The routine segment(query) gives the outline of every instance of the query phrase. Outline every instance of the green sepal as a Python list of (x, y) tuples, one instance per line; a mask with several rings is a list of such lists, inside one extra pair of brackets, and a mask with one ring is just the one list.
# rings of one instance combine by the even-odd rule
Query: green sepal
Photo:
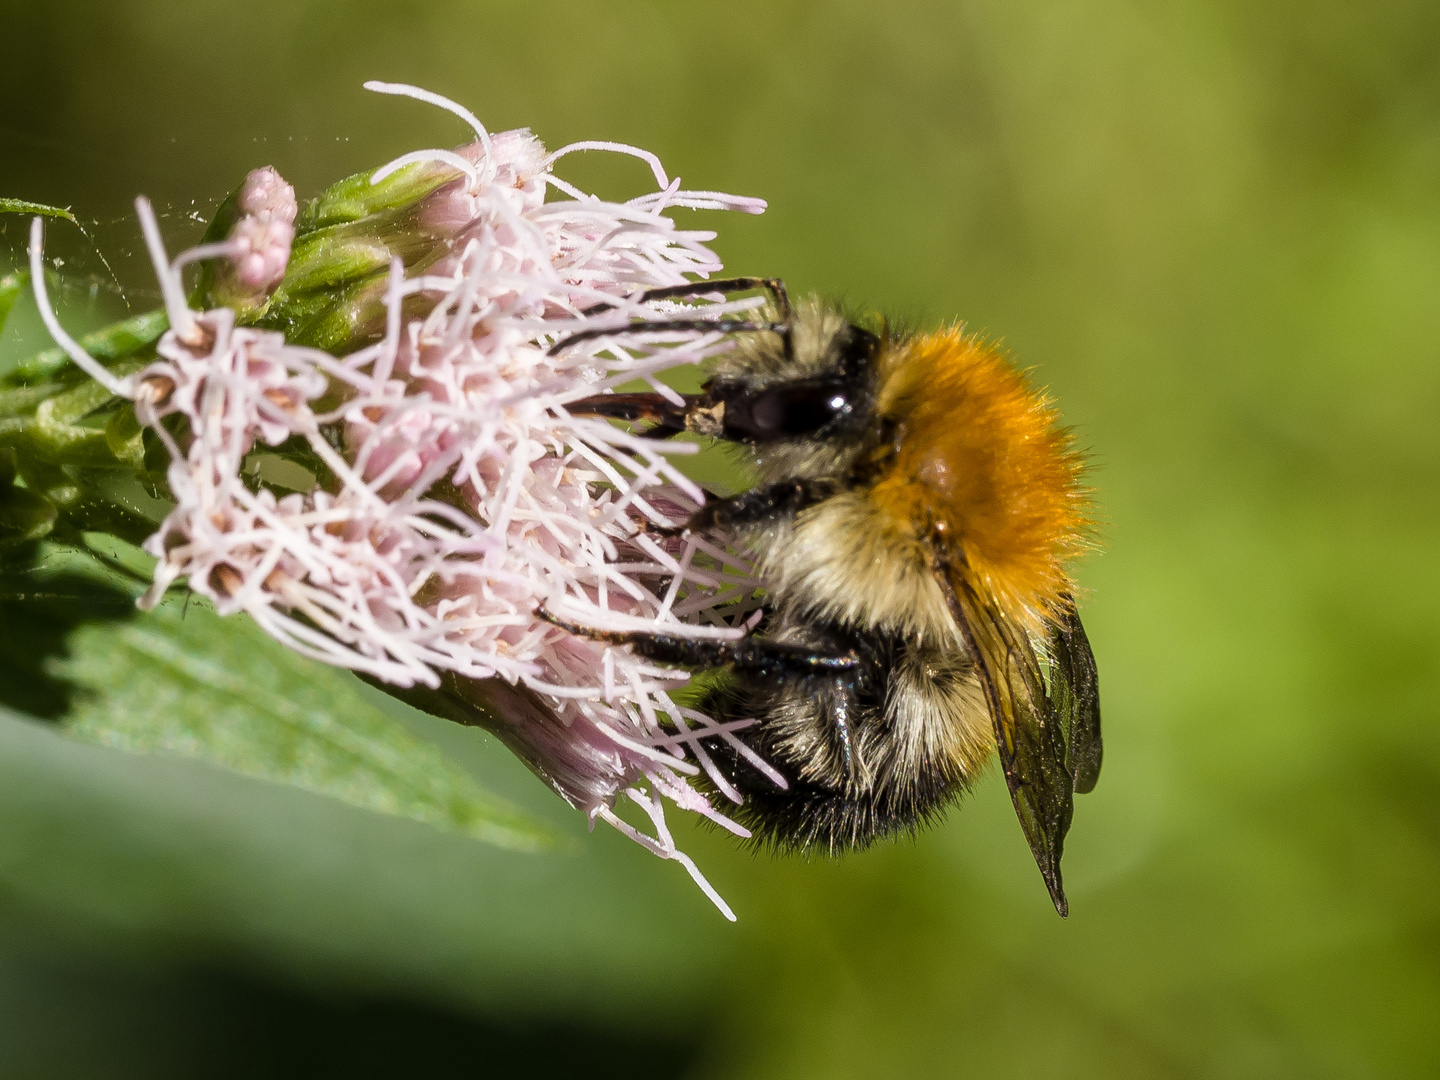
[(412, 207), (379, 214), (355, 223), (328, 226), (297, 240), (286, 275), (255, 324), (283, 332), (289, 342), (342, 354), (371, 342), (383, 331), (385, 286), (392, 260), (398, 258), (411, 274), (438, 260), (448, 249), (447, 239), (421, 229)]
[[(8, 449), (26, 489), (52, 506), (71, 528), (108, 532), (134, 542), (152, 534), (171, 506), (162, 471), (147, 461), (148, 442), (129, 401), (118, 399), (97, 383), (88, 380), (67, 388), (53, 384), (0, 392), (0, 407), (18, 395), (44, 396), (27, 415), (4, 417), (0, 408), (0, 448)], [(120, 378), (142, 368), (146, 361), (131, 359), (114, 363), (112, 370)]]
[(453, 167), (428, 160), (405, 166), (373, 185), (370, 179), (376, 170), (370, 170), (352, 175), (332, 185), (305, 207), (296, 221), (297, 237), (334, 225), (356, 222), (375, 214), (409, 207), (461, 175)]
[(59, 511), (49, 500), (27, 489), (10, 484), (0, 489), (0, 547), (11, 547), (45, 537), (53, 530)]
[(43, 401), (65, 390), (66, 384), (56, 381), (0, 388), (0, 420), (7, 418), (21, 418), (30, 416)]
[[(0, 422), (0, 444), (24, 446), (35, 459), (58, 464), (89, 466), (140, 465), (141, 455), (138, 440), (138, 430), (119, 445), (112, 445), (113, 436), (107, 434), (108, 416), (93, 417), (106, 406), (115, 403), (121, 409), (131, 409), (128, 401), (122, 404), (104, 387), (93, 381), (85, 381), (76, 386), (48, 396), (36, 406), (30, 416)], [(126, 360), (115, 364), (111, 370), (120, 378), (144, 367), (144, 361)]]
[(388, 268), (393, 254), (391, 248), (378, 238), (361, 235), (346, 235), (338, 231), (324, 230), (296, 242), (285, 277), (273, 296), (268, 315), (276, 318), (291, 304), (313, 294), (326, 294), (332, 298), (335, 289)]
[(56, 537), (71, 537), (83, 532), (103, 533), (138, 546), (155, 532), (160, 521), (173, 504), (150, 497), (132, 471), (119, 469), (88, 468), (28, 463), (21, 471), (26, 485), (25, 490), (43, 499), (54, 509), (53, 532)]
[(311, 347), (342, 355), (378, 338), (383, 333), (385, 312), (384, 302), (388, 276), (387, 272), (378, 272), (343, 289), (336, 300), (333, 293), (324, 294), (327, 302), (309, 309), (307, 305), (297, 305), (294, 310), (295, 320), (287, 325), (284, 330), (287, 340), (294, 344)]

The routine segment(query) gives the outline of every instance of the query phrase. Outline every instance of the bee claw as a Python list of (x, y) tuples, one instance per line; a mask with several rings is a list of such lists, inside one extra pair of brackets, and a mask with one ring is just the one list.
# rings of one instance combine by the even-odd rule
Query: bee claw
[(638, 535), (643, 535), (668, 539), (688, 537), (692, 531), (688, 522), (683, 524), (666, 526), (650, 521), (645, 521), (640, 526)]

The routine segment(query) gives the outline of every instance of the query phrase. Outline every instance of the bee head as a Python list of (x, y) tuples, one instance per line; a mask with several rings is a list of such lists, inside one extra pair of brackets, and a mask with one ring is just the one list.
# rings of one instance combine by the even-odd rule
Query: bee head
[(812, 300), (801, 303), (783, 331), (759, 331), (741, 335), (735, 349), (723, 357), (705, 388), (704, 398), (710, 434), (753, 447), (762, 467), (768, 462), (804, 473), (812, 472), (806, 462), (833, 469), (835, 457), (862, 443), (870, 431), (876, 395), (876, 362), (883, 343), (875, 334), (853, 324), (832, 308)]

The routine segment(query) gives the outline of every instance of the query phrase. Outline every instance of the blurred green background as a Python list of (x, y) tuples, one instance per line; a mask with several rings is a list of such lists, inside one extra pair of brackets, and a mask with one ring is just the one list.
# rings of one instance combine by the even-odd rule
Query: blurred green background
[[(1080, 801), (1065, 863), (1073, 916), (1053, 913), (996, 774), (937, 830), (833, 864), (757, 858), (672, 816), (681, 839), (740, 916), (725, 923), (680, 872), (603, 829), (593, 835), (488, 737), (412, 715), (405, 719), (493, 788), (577, 837), (571, 854), (520, 855), (183, 760), (86, 746), (11, 711), (0, 717), (0, 1073), (7, 1077), (350, 1075), (677, 1077), (1420, 1077), (1440, 1074), (1440, 566), (1435, 557), (1440, 510), (1440, 8), (1415, 0), (1258, 4), (1241, 0), (968, 0), (964, 3), (367, 2), (6, 0), (0, 194), (73, 206), (94, 241), (53, 225), (51, 250), (70, 261), (65, 318), (78, 327), (154, 301), (129, 201), (141, 191), (161, 206), (173, 251), (251, 167), (272, 163), (306, 196), (343, 174), (465, 135), (451, 117), (359, 89), (366, 77), (418, 83), (467, 103), (493, 130), (528, 125), (549, 145), (600, 137), (652, 148), (687, 185), (764, 196), (763, 218), (701, 214), (728, 265), (930, 324), (958, 317), (1004, 341), (1053, 391), (1094, 459), (1105, 546), (1079, 569), (1104, 695), (1107, 755), (1100, 787)], [(643, 190), (642, 165), (567, 158), (561, 174), (614, 195)], [(22, 312), (2, 342), (9, 356), (38, 340)], [(0, 221), (13, 258), (26, 222)]]

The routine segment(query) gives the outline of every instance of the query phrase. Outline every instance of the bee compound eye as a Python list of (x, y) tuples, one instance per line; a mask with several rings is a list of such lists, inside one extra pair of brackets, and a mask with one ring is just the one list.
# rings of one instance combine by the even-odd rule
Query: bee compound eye
[(782, 431), (786, 427), (787, 413), (787, 403), (780, 392), (773, 391), (761, 395), (752, 402), (750, 412), (751, 423), (758, 432), (775, 433)]
[(756, 441), (812, 434), (850, 410), (850, 397), (844, 384), (827, 381), (773, 387), (753, 395), (732, 399), (727, 404), (725, 424), (728, 433), (741, 438)]

